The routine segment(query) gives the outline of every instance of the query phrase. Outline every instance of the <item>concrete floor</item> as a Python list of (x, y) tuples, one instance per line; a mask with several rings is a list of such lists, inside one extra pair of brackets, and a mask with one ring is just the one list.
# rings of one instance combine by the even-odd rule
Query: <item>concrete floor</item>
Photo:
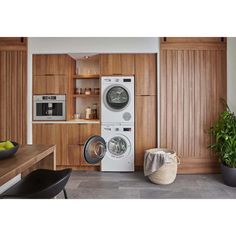
[[(224, 185), (221, 178), (221, 175), (210, 174), (204, 175), (178, 175), (174, 183), (169, 185), (156, 185), (152, 183), (146, 178), (144, 177), (142, 172), (128, 173), (108, 173), (92, 171), (73, 171), (70, 179), (66, 187), (68, 195), (68, 198), (73, 199), (232, 199), (236, 198), (236, 188), (234, 188)], [(62, 192), (56, 198), (63, 198)]]

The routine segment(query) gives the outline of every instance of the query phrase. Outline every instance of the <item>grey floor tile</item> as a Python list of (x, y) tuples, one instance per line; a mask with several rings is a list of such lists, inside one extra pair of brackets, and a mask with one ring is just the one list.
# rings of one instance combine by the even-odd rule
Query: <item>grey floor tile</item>
[[(221, 175), (205, 174), (207, 175), (177, 175), (175, 182), (169, 185), (157, 185), (150, 182), (148, 178), (144, 177), (143, 172), (125, 173), (117, 173), (93, 171), (73, 171), (70, 179), (66, 187), (69, 198), (76, 199), (130, 199), (136, 199), (140, 198), (145, 199), (223, 199), (236, 198), (236, 188), (234, 188), (224, 185)], [(56, 198), (64, 198), (61, 192)]]
[(119, 182), (115, 181), (82, 181), (79, 186), (79, 188), (95, 189), (96, 187), (96, 189), (100, 188), (105, 189), (118, 189), (119, 185)]
[(131, 190), (123, 190), (115, 189), (103, 188), (105, 189), (97, 188), (80, 188), (80, 189), (76, 191), (74, 190), (68, 191), (68, 197), (71, 199), (135, 199), (139, 198), (139, 191)]

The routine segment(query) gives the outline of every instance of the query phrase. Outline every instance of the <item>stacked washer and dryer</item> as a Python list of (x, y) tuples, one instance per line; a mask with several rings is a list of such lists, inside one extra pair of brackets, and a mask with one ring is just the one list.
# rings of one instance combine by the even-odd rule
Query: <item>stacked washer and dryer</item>
[(84, 147), (84, 157), (88, 163), (94, 164), (100, 162), (101, 162), (101, 171), (108, 171), (129, 172), (134, 171), (134, 76), (101, 76), (101, 136), (93, 136), (88, 139)]

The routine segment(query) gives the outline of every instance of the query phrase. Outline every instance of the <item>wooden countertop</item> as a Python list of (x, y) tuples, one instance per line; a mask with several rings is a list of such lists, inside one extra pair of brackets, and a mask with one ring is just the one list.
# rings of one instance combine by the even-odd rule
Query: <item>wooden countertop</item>
[(15, 155), (6, 159), (0, 160), (0, 186), (19, 174), (23, 173), (25, 171), (41, 161), (47, 157), (51, 155), (52, 161), (51, 159), (52, 168), (55, 169), (55, 152), (56, 146), (54, 145), (23, 145), (25, 146), (21, 146)]
[(73, 120), (61, 121), (51, 121), (53, 120), (49, 121), (51, 120), (47, 121), (32, 121), (33, 124), (99, 124), (100, 122), (100, 120), (96, 119), (86, 120), (88, 119), (71, 119)]

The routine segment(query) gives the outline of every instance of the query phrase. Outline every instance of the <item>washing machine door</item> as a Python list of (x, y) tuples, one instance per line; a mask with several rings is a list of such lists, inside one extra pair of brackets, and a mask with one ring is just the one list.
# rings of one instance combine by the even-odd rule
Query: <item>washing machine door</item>
[(84, 158), (88, 164), (96, 164), (100, 162), (104, 157), (106, 153), (106, 143), (104, 139), (100, 136), (92, 136), (85, 142), (83, 152)]
[(127, 151), (127, 150), (129, 147), (130, 146), (124, 138), (120, 136), (116, 136), (116, 137), (111, 138), (108, 143), (108, 148), (109, 152), (113, 157), (118, 158), (122, 157)]
[(128, 105), (130, 97), (129, 94), (128, 90), (125, 87), (121, 86), (113, 86), (109, 88), (108, 88), (106, 93), (105, 94), (105, 99), (104, 97), (105, 103), (105, 104), (108, 108), (109, 109), (115, 111), (121, 110), (125, 108)]

